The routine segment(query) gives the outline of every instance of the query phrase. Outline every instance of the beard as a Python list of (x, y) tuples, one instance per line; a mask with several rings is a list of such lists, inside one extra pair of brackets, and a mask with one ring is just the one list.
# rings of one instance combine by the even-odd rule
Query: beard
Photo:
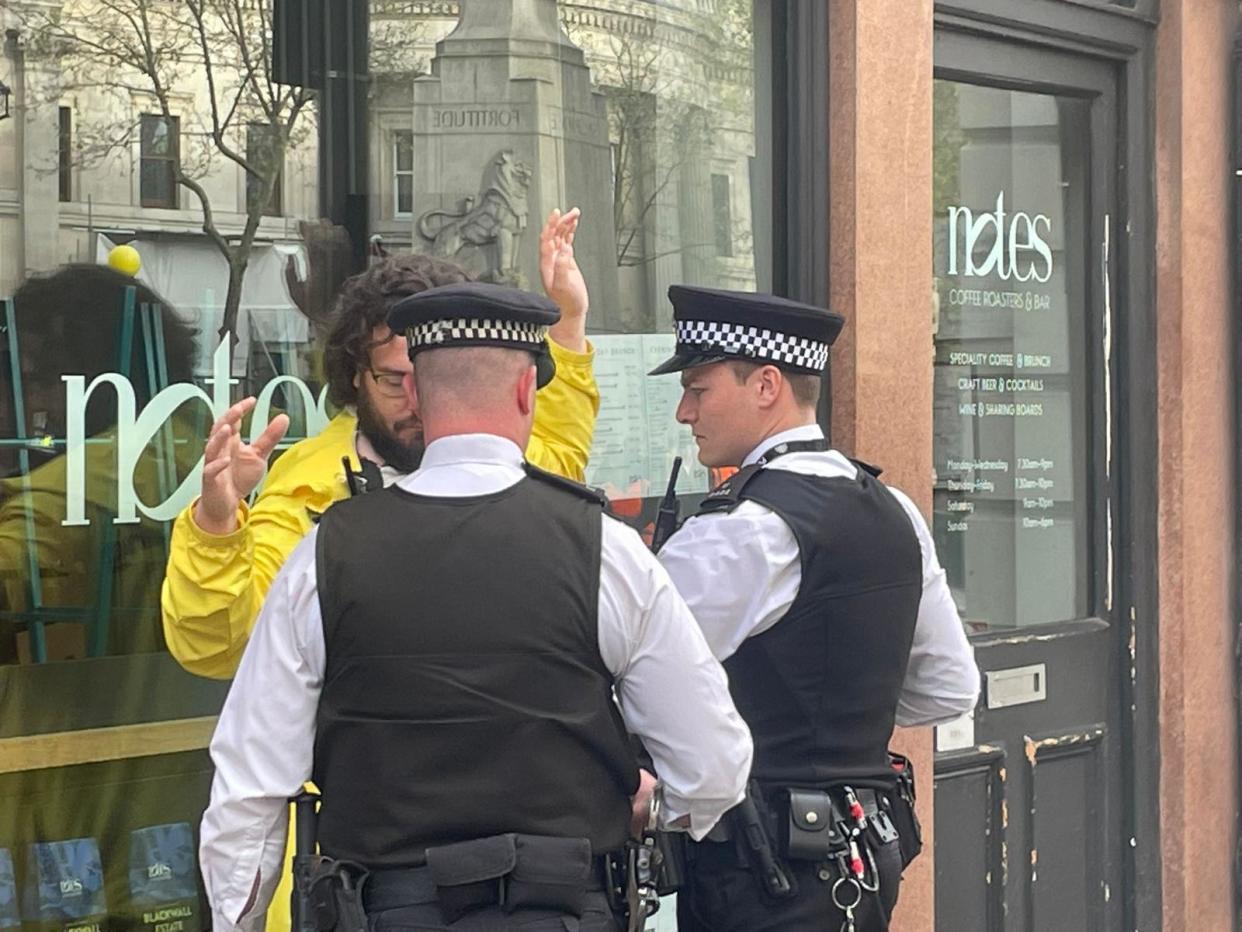
[[(424, 453), (425, 447), (421, 431), (409, 442), (401, 440), (377, 412), (366, 394), (360, 391), (357, 401), (357, 410), (359, 429), (387, 465), (403, 473), (410, 473), (417, 469)], [(405, 421), (398, 421), (396, 427), (402, 428), (417, 424), (416, 418)]]

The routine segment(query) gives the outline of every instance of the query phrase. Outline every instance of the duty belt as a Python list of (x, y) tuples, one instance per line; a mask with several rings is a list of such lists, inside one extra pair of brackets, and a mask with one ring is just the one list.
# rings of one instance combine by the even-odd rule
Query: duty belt
[[(732, 843), (737, 837), (738, 833), (735, 829), (735, 819), (731, 818), (732, 810), (722, 817), (702, 841), (719, 844)], [(862, 805), (864, 815), (868, 817), (877, 816), (882, 810), (881, 795), (873, 789), (860, 788), (853, 791), (858, 801)], [(769, 816), (766, 827), (773, 839), (779, 835), (775, 821)]]
[(721, 828), (716, 829), (688, 855), (707, 870), (732, 864), (752, 872), (765, 895), (776, 901), (796, 895), (796, 885), (789, 861), (816, 862), (822, 879), (835, 875), (838, 879), (833, 890), (878, 891), (879, 879), (875, 851), (900, 838), (889, 814), (893, 806), (887, 795), (873, 789), (838, 785), (831, 789), (771, 788), (767, 792), (752, 780), (743, 802), (726, 814)]
[[(440, 899), (430, 868), (421, 867), (378, 870), (370, 873), (363, 887), (362, 899), (367, 915), (392, 909), (436, 903)], [(607, 855), (593, 858), (591, 874), (585, 887), (587, 891), (596, 892), (606, 890), (608, 872)], [(495, 895), (494, 905), (504, 905), (504, 885), (498, 882), (494, 885)]]

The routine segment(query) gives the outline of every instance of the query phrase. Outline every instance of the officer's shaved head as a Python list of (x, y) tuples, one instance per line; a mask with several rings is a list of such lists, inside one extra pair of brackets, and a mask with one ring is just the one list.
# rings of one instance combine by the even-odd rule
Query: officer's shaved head
[(514, 393), (521, 377), (535, 365), (532, 353), (522, 350), (485, 346), (438, 349), (421, 353), (414, 359), (414, 375), (419, 413), (423, 420), (448, 417), (455, 419), (463, 415), (480, 416), (490, 412), (504, 414), (513, 403)]

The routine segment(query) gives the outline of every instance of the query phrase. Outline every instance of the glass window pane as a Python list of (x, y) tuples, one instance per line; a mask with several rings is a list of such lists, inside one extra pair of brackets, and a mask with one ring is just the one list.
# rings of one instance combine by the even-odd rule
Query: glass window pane
[(172, 141), (169, 123), (161, 117), (148, 115), (142, 118), (142, 144), (144, 157), (167, 156), (172, 154)]
[(973, 630), (1029, 626), (1081, 617), (1088, 611), (1088, 517), (1092, 503), (1087, 482), (1087, 421), (1091, 396), (1087, 359), (1085, 254), (1088, 103), (1081, 100), (940, 81), (935, 83), (934, 248), (938, 310), (935, 346), (935, 532), (939, 551), (964, 619)]
[(412, 169), (413, 161), (413, 144), (412, 133), (408, 131), (399, 131), (394, 134), (395, 156), (395, 166), (397, 171), (408, 171)]
[(144, 159), (141, 164), (141, 197), (143, 206), (174, 206), (175, 188), (171, 163), (161, 159)]
[(413, 197), (413, 179), (409, 174), (397, 175), (396, 208), (397, 212), (407, 216), (412, 211)]
[[(589, 480), (638, 508), (637, 523), (644, 526), (652, 513), (651, 497), (662, 493), (674, 455), (685, 460), (679, 490), (688, 495), (705, 491), (718, 478), (699, 465), (692, 438), (672, 417), (681, 390), (676, 376), (649, 378), (644, 373), (669, 353), (672, 342), (667, 286), (678, 282), (751, 289), (769, 270), (756, 268), (756, 242), (766, 242), (768, 230), (754, 230), (749, 161), (755, 157), (755, 7), (748, 1), (717, 4), (713, 15), (690, 13), (653, 4), (636, 6), (624, 23), (592, 13), (588, 4), (571, 4), (563, 15), (567, 36), (584, 51), (593, 82), (605, 100), (607, 148), (595, 155), (593, 174), (582, 185), (599, 206), (584, 214), (584, 225), (606, 210), (610, 222), (602, 237), (613, 261), (600, 263), (589, 281), (605, 285), (592, 302), (591, 323), (603, 400), (588, 472)], [(735, 247), (734, 227), (746, 231)], [(693, 39), (681, 31), (690, 22)], [(583, 125), (580, 119), (573, 135), (579, 138)], [(569, 191), (570, 204), (583, 196)]]
[[(343, 160), (371, 167), (350, 209), (366, 204), (370, 259), (417, 250), (451, 259), (479, 277), (539, 291), (538, 232), (552, 208), (582, 208), (575, 250), (592, 295), (588, 326), (602, 403), (585, 479), (608, 489), (627, 519), (648, 530), (674, 456), (686, 458), (679, 491), (693, 501), (718, 478), (699, 466), (690, 432), (674, 422), (679, 379), (645, 376), (673, 347), (667, 286), (685, 282), (743, 289), (771, 279), (769, 209), (751, 183), (772, 171), (756, 150), (754, 77), (771, 53), (753, 45), (754, 19), (769, 9), (750, 0), (669, 0), (661, 3), (559, 2), (554, 17), (507, 17), (506, 8), (551, 0), (474, 0), (459, 4), (373, 0), (372, 66), (362, 147), (338, 149), (347, 106), (316, 91), (260, 79), (255, 86), (276, 91), (290, 130), (270, 210), (286, 214), (247, 243), (247, 211), (258, 190), (224, 148), (260, 163), (271, 97), (258, 100), (237, 71), (242, 51), (265, 68), (266, 27), (255, 4), (240, 4), (245, 29), (208, 21), (224, 147), (212, 139), (211, 99), (192, 26), (176, 4), (146, 4), (177, 118), (161, 117), (156, 97), (143, 73), (112, 73), (96, 54), (99, 40), (132, 41), (133, 24), (115, 4), (56, 8), (57, 57), (35, 60), (47, 44), (30, 43), (29, 62), (50, 95), (60, 75), (73, 119), (51, 107), (30, 138), (61, 139), (62, 176), (92, 213), (30, 210), (0, 233), (0, 257), (13, 229), (56, 248), (26, 255), (33, 276), (0, 262), (0, 691), (0, 758), (19, 772), (0, 774), (0, 926), (4, 925), (7, 864), (23, 886), (34, 863), (79, 863), (102, 879), (103, 900), (89, 899), (87, 922), (128, 929), (159, 905), (191, 932), (205, 924), (201, 885), (183, 857), (206, 802), (212, 769), (205, 748), (228, 683), (182, 670), (166, 646), (159, 604), (175, 519), (197, 495), (204, 442), (213, 419), (247, 394), (260, 400), (243, 430), (250, 437), (282, 412), (292, 424), (276, 455), (321, 430), (341, 411), (323, 394), (324, 340), (341, 282), (351, 268), (350, 244), (323, 177), (339, 182)], [(8, 738), (49, 737), (71, 762), (49, 768), (34, 745), (15, 766)], [(140, 871), (171, 866), (177, 893), (152, 902)], [(123, 729), (117, 760), (96, 760), (99, 728)], [(207, 197), (212, 214), (174, 182), (179, 159)], [(55, 903), (31, 901), (32, 924), (50, 916)], [(247, 261), (232, 290), (229, 259)], [(514, 22), (514, 35), (496, 36), (500, 22)]]

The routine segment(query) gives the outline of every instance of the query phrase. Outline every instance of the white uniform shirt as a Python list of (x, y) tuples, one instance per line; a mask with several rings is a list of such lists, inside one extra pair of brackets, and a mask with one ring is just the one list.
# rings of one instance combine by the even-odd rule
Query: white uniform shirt
[[(756, 502), (744, 501), (731, 510), (690, 517), (662, 548), (658, 556), (693, 612), (717, 658), (723, 661), (737, 651), (744, 640), (769, 629), (785, 615), (798, 594), (801, 578), (799, 548), (793, 531), (774, 511)], [(926, 523), (912, 501), (900, 491), (889, 487), (910, 518), (921, 549), (923, 586), (909, 664), (899, 700), (896, 721), (901, 726), (944, 723), (974, 708), (979, 690), (979, 673)], [(856, 477), (857, 467), (836, 450), (785, 453), (764, 467), (826, 477)], [(806, 425), (769, 437), (747, 457), (742, 466), (751, 465), (782, 442), (824, 439), (818, 425)]]
[[(288, 799), (311, 775), (316, 716), (325, 665), (325, 648), (315, 566), (316, 527), (295, 550), (275, 578), (222, 711), (210, 749), (217, 770), (201, 831), (200, 861), (216, 930), (259, 927), (283, 865)], [(731, 702), (725, 675), (668, 576), (634, 531), (608, 515), (603, 517), (598, 617), (601, 659), (615, 678), (616, 695), (627, 727), (643, 739), (663, 782), (665, 825), (688, 815), (691, 835), (700, 839), (724, 813), (742, 799), (753, 750), (750, 734)], [(512, 442), (492, 435), (475, 434), (442, 438), (428, 445), (420, 469), (398, 481), (401, 488), (429, 496), (475, 496), (505, 489), (524, 478), (521, 451)]]

